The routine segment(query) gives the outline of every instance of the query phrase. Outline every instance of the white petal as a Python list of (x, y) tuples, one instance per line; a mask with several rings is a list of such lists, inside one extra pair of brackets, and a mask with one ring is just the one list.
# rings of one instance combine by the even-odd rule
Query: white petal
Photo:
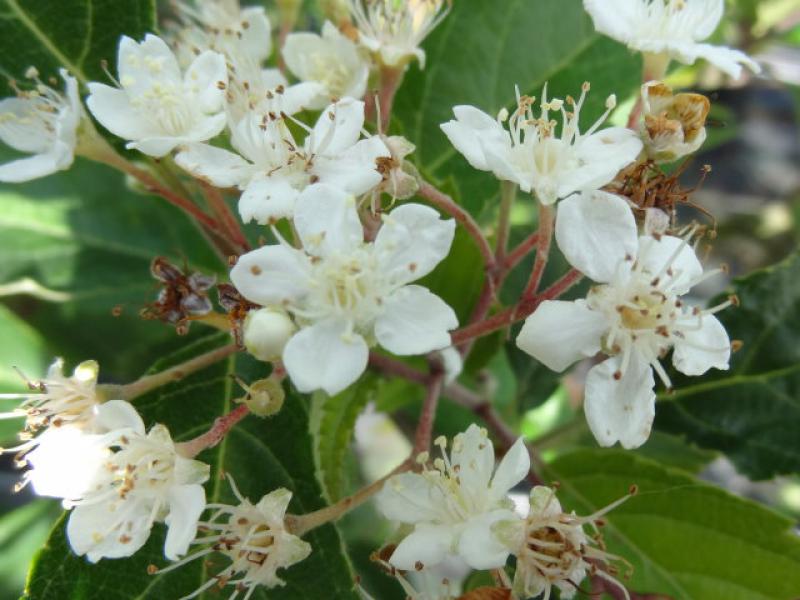
[(382, 267), (392, 280), (401, 283), (414, 281), (430, 273), (449, 253), (455, 233), (455, 219), (444, 220), (434, 208), (414, 203), (401, 205), (383, 218), (383, 223), (375, 239), (375, 250)]
[(134, 97), (146, 93), (155, 82), (170, 85), (178, 85), (182, 82), (181, 71), (176, 58), (166, 43), (160, 38), (152, 34), (146, 34), (144, 42), (138, 43), (125, 35), (120, 40), (117, 64), (120, 83), (124, 89)]
[(692, 33), (695, 39), (702, 40), (710, 36), (716, 29), (722, 17), (724, 10), (724, 0), (693, 0), (686, 4), (685, 8), (694, 14), (694, 25)]
[(110, 501), (76, 506), (70, 515), (67, 526), (67, 537), (73, 551), (80, 556), (85, 554), (91, 562), (97, 562), (103, 558), (118, 558), (131, 556), (145, 544), (151, 531), (150, 513), (151, 507), (150, 503), (124, 501), (113, 507)]
[(527, 319), (516, 340), (518, 347), (552, 370), (560, 372), (582, 358), (592, 356), (601, 350), (601, 338), (610, 326), (603, 314), (590, 309), (584, 300), (572, 301), (545, 301)]
[(634, 27), (638, 20), (637, 15), (643, 9), (641, 0), (583, 0), (584, 8), (590, 15), (597, 31), (625, 43), (635, 33)]
[(102, 436), (90, 435), (75, 427), (63, 426), (58, 428), (50, 427), (37, 437), (38, 446), (24, 456), (31, 468), (27, 475), (35, 492), (39, 495), (74, 500), (80, 499), (90, 487), (107, 459), (108, 453), (102, 442)]
[(364, 122), (364, 103), (350, 98), (346, 98), (331, 105), (322, 112), (313, 130), (306, 141), (306, 149), (314, 154), (336, 155), (348, 149), (358, 141)]
[(230, 273), (231, 281), (243, 296), (253, 302), (263, 305), (280, 305), (300, 298), (308, 292), (309, 272), (310, 266), (307, 258), (302, 252), (283, 245), (271, 245), (256, 249), (241, 256)]
[(436, 566), (443, 561), (450, 551), (453, 541), (453, 530), (450, 526), (421, 524), (397, 546), (389, 560), (390, 564), (399, 569), (411, 571), (419, 570), (420, 564), (424, 568)]
[(496, 470), (491, 482), (491, 497), (493, 501), (497, 501), (503, 498), (512, 488), (526, 477), (530, 470), (530, 455), (523, 438), (518, 438), (502, 459)]
[(145, 426), (143, 420), (136, 410), (133, 405), (126, 401), (120, 400), (110, 400), (99, 405), (96, 410), (96, 415), (94, 423), (95, 427), (98, 432), (108, 432), (123, 429), (129, 429), (140, 435), (145, 435)]
[(222, 112), (215, 114), (201, 117), (194, 122), (188, 132), (181, 139), (181, 143), (194, 142), (203, 142), (212, 139), (221, 133), (225, 128), (227, 124), (227, 116)]
[(264, 514), (276, 519), (283, 519), (290, 503), (292, 495), (290, 491), (285, 488), (278, 488), (265, 495), (257, 504), (257, 508)]
[(698, 44), (695, 49), (698, 55), (707, 60), (734, 79), (738, 79), (741, 75), (741, 66), (745, 66), (755, 73), (760, 73), (761, 69), (760, 65), (744, 53), (738, 50), (720, 46), (715, 46), (707, 44)]
[(88, 83), (90, 94), (86, 101), (88, 109), (101, 125), (116, 136), (126, 140), (134, 140), (151, 135), (155, 135), (156, 131), (151, 128), (146, 120), (131, 106), (128, 96), (125, 91), (98, 83)]
[(458, 546), (458, 553), (471, 568), (479, 570), (485, 570), (504, 567), (510, 552), (494, 535), (492, 531), (492, 525), (501, 520), (515, 520), (516, 518), (513, 512), (505, 510), (497, 510), (474, 518), (469, 521), (460, 536)]
[(161, 158), (165, 156), (181, 144), (188, 141), (203, 141), (201, 140), (189, 140), (182, 137), (165, 137), (160, 135), (155, 137), (148, 137), (126, 144), (126, 149), (135, 149), (149, 156), (156, 158)]
[(288, 180), (282, 177), (280, 171), (271, 176), (259, 174), (249, 182), (239, 200), (238, 207), (241, 218), (246, 223), (253, 220), (262, 225), (273, 223), (283, 218), (290, 218), (294, 215), (295, 205), (299, 193)]
[(628, 256), (635, 257), (638, 247), (638, 228), (632, 211), (625, 200), (616, 195), (601, 191), (576, 194), (560, 202), (558, 209), (555, 234), (558, 245), (569, 263), (594, 281), (605, 283), (611, 281), (620, 263)]
[(728, 370), (731, 350), (729, 337), (724, 327), (717, 318), (712, 315), (705, 315), (701, 317), (686, 319), (685, 326), (681, 327), (682, 339), (676, 339), (674, 347), (673, 364), (678, 370), (687, 375), (696, 376), (702, 375), (712, 368), (723, 370)]
[(415, 355), (446, 348), (452, 344), (449, 331), (459, 326), (454, 310), (440, 298), (422, 286), (408, 285), (400, 288), (384, 299), (383, 312), (375, 322), (375, 336), (381, 346), (397, 355)]
[(294, 385), (303, 393), (321, 389), (332, 396), (337, 394), (356, 381), (364, 371), (367, 365), (369, 350), (365, 340), (359, 335), (348, 331), (348, 325), (344, 320), (333, 319), (317, 323), (300, 331), (290, 339), (284, 350), (283, 357), (286, 369)]
[(200, 110), (206, 113), (216, 112), (222, 109), (225, 94), (224, 90), (228, 80), (225, 58), (222, 54), (207, 50), (195, 58), (187, 70), (184, 79), (184, 88), (192, 97), (191, 102), (197, 102)]
[(443, 124), (440, 127), (453, 145), (467, 160), (473, 167), (479, 170), (490, 170), (485, 157), (481, 140), (484, 139), (490, 144), (508, 145), (508, 135), (502, 127), (494, 118), (472, 106), (466, 105), (460, 105), (453, 108), (456, 119)]
[(206, 144), (198, 143), (189, 145), (176, 155), (175, 162), (182, 168), (196, 177), (206, 181), (218, 187), (226, 188), (244, 184), (252, 178), (255, 167), (236, 154), (229, 151)]
[(69, 160), (69, 165), (62, 166), (64, 162), (63, 156), (50, 152), (43, 154), (37, 154), (33, 156), (18, 159), (2, 165), (0, 165), (0, 182), (9, 183), (21, 183), (44, 177), (69, 167), (73, 160)]
[(445, 500), (442, 496), (441, 489), (434, 485), (428, 478), (416, 473), (403, 473), (393, 477), (386, 483), (376, 499), (378, 509), (388, 519), (403, 523), (412, 524), (440, 519), (443, 511)]
[(671, 236), (662, 236), (659, 240), (649, 236), (641, 236), (639, 242), (639, 249), (637, 261), (646, 271), (668, 283), (669, 289), (678, 295), (687, 293), (692, 285), (703, 273), (703, 268), (691, 245), (682, 239)]
[(642, 150), (643, 144), (638, 133), (623, 127), (613, 127), (602, 130), (582, 139), (576, 145), (575, 150), (579, 165), (559, 182), (558, 191), (559, 197), (564, 197), (576, 191), (586, 191), (595, 190), (611, 182), (624, 167), (634, 162)]
[(271, 53), (272, 48), (271, 37), (271, 25), (263, 7), (257, 6), (249, 6), (242, 8), (240, 15), (240, 20), (247, 23), (247, 28), (242, 28), (240, 42), (245, 52), (256, 61), (260, 63), (267, 59)]
[(300, 80), (313, 80), (315, 72), (313, 61), (318, 56), (323, 56), (330, 51), (328, 43), (318, 34), (311, 32), (298, 32), (290, 34), (286, 37), (282, 51), (282, 56), (289, 71)]
[(20, 152), (40, 154), (45, 153), (49, 150), (53, 142), (53, 133), (48, 129), (44, 120), (38, 117), (36, 107), (40, 105), (35, 100), (13, 97), (0, 100), (0, 141)]
[(457, 470), (462, 493), (475, 499), (485, 497), (495, 464), (493, 445), (485, 430), (472, 423), (465, 432), (457, 435), (454, 439), (450, 457), (453, 467)]
[(319, 98), (324, 97), (324, 86), (316, 82), (303, 82), (292, 85), (285, 86), (280, 105), (283, 112), (291, 115), (304, 110), (316, 110), (327, 105), (329, 101), (326, 97), (323, 102), (319, 102)]
[(382, 176), (377, 170), (377, 158), (390, 156), (389, 151), (379, 137), (373, 136), (357, 143), (337, 156), (320, 156), (314, 161), (313, 172), (318, 178), (320, 183), (328, 184), (339, 188), (346, 192), (356, 195), (364, 194), (382, 182)]
[(600, 446), (613, 446), (618, 440), (625, 449), (637, 448), (646, 442), (649, 437), (655, 413), (654, 377), (650, 366), (634, 349), (627, 368), (618, 381), (613, 375), (621, 369), (622, 356), (612, 357), (591, 369), (588, 374), (585, 387), (584, 409), (589, 426)]
[(307, 187), (299, 196), (295, 207), (294, 224), (306, 252), (319, 256), (324, 256), (334, 253), (347, 253), (361, 246), (364, 240), (363, 227), (358, 215), (355, 197), (335, 187), (323, 184), (317, 184)]
[(205, 491), (201, 485), (187, 485), (183, 486), (174, 486), (168, 491), (167, 501), (169, 505), (169, 513), (165, 520), (168, 529), (165, 541), (164, 553), (167, 559), (176, 560), (187, 552), (189, 546), (197, 532), (197, 525), (201, 514), (206, 506)]

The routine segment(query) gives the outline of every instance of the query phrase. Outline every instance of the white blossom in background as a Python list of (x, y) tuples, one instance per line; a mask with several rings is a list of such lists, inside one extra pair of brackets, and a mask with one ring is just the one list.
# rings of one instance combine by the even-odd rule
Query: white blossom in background
[(29, 157), (13, 160), (0, 166), (0, 182), (19, 183), (43, 177), (68, 168), (72, 165), (78, 140), (78, 129), (84, 114), (79, 97), (77, 80), (61, 68), (60, 74), (65, 83), (65, 91), (61, 93), (42, 83), (34, 68), (27, 73), (35, 82), (35, 87), (30, 90), (17, 89), (17, 96), (0, 100), (0, 141), (17, 151), (34, 155)]
[(287, 37), (282, 50), (282, 56), (290, 72), (302, 81), (319, 83), (322, 87), (322, 92), (308, 108), (321, 109), (328, 105), (332, 99), (347, 97), (362, 99), (366, 91), (369, 74), (370, 64), (354, 42), (344, 35), (330, 22), (326, 20), (320, 35), (310, 32), (291, 33)]
[(93, 476), (91, 484), (82, 496), (71, 503), (75, 506), (69, 518), (66, 532), (71, 547), (77, 555), (86, 555), (92, 563), (105, 558), (131, 557), (147, 540), (154, 522), (165, 522), (168, 528), (164, 551), (167, 558), (174, 559), (185, 553), (195, 536), (198, 520), (205, 507), (205, 492), (202, 485), (209, 477), (209, 465), (180, 455), (166, 427), (157, 423), (147, 434), (140, 416), (128, 402), (113, 401), (102, 404), (98, 410), (102, 415), (109, 433), (97, 436), (99, 443), (110, 451)]
[(402, 473), (391, 478), (377, 496), (378, 508), (388, 519), (412, 526), (414, 531), (402, 540), (389, 559), (390, 564), (399, 569), (412, 571), (439, 565), (448, 555), (457, 555), (473, 568), (481, 570), (504, 567), (509, 550), (492, 534), (492, 525), (500, 521), (514, 519), (513, 503), (507, 496), (509, 490), (526, 476), (530, 467), (530, 456), (521, 438), (515, 443), (495, 469), (494, 449), (486, 431), (473, 424), (463, 433), (454, 437), (449, 457), (446, 452), (446, 439), (440, 438), (435, 442), (442, 449), (442, 457), (433, 460), (433, 468), (425, 467), (421, 473)]
[(640, 131), (648, 157), (660, 163), (674, 161), (693, 153), (701, 147), (706, 138), (705, 124), (710, 108), (710, 100), (701, 94), (689, 93), (673, 94), (671, 88), (661, 82), (653, 81), (645, 84), (641, 87), (642, 106), (643, 110)]
[(382, 178), (376, 167), (378, 158), (389, 156), (389, 151), (377, 135), (360, 140), (364, 119), (364, 103), (351, 99), (344, 99), (326, 108), (301, 146), (296, 143), (283, 117), (251, 113), (232, 129), (231, 143), (238, 154), (206, 144), (190, 144), (176, 156), (176, 162), (188, 172), (219, 187), (238, 187), (244, 191), (239, 200), (239, 213), (244, 222), (254, 220), (262, 224), (271, 223), (281, 218), (293, 217), (296, 198), (309, 184), (318, 183), (331, 184), (350, 194), (362, 195), (381, 182)]
[(113, 134), (130, 141), (127, 146), (154, 157), (163, 157), (181, 144), (206, 141), (218, 135), (226, 126), (226, 117), (223, 110), (224, 90), (228, 81), (225, 59), (222, 55), (211, 51), (201, 52), (183, 74), (175, 56), (163, 40), (149, 33), (141, 44), (125, 36), (120, 40), (118, 56), (119, 88), (99, 83), (88, 83), (90, 94), (87, 100), (87, 106), (97, 120)]
[(420, 47), (422, 42), (446, 16), (451, 4), (451, 0), (348, 0), (352, 17), (358, 29), (360, 43), (376, 55), (381, 64), (391, 68), (403, 67), (414, 58), (418, 60), (421, 68), (425, 67), (425, 53)]
[[(625, 561), (603, 550), (602, 542), (596, 541), (602, 516), (614, 509), (631, 496), (626, 496), (591, 515), (584, 517), (564, 512), (552, 488), (536, 486), (530, 492), (530, 511), (527, 518), (499, 522), (495, 527), (495, 535), (504, 542), (516, 558), (516, 568), (512, 590), (521, 597), (530, 598), (542, 596), (542, 600), (549, 600), (552, 596), (553, 587), (558, 589), (560, 598), (569, 599), (575, 597), (582, 581), (589, 574), (601, 577), (615, 584), (624, 596), (628, 598), (627, 590), (615, 577), (617, 570), (612, 561)], [(595, 537), (588, 536), (584, 530), (585, 525), (591, 527)]]
[(619, 441), (625, 449), (638, 447), (648, 439), (655, 412), (654, 370), (668, 388), (672, 384), (660, 361), (673, 348), (672, 362), (677, 370), (687, 375), (702, 375), (711, 368), (728, 369), (730, 341), (724, 327), (712, 314), (731, 304), (732, 300), (706, 311), (688, 306), (683, 296), (695, 285), (717, 271), (706, 274), (688, 240), (665, 235), (656, 238), (647, 235), (639, 237), (633, 215), (625, 200), (618, 196), (598, 191), (573, 196), (562, 202), (556, 224), (556, 238), (563, 253), (572, 265), (598, 283), (584, 299), (573, 301), (544, 301), (526, 321), (517, 339), (518, 346), (551, 369), (560, 372), (578, 360), (603, 352), (609, 358), (590, 369), (585, 386), (584, 410), (591, 430), (601, 446), (610, 446)]
[(646, 71), (657, 71), (645, 74), (649, 78), (661, 78), (664, 74), (671, 58), (685, 64), (692, 64), (699, 58), (705, 59), (733, 78), (740, 77), (742, 64), (758, 74), (760, 66), (740, 50), (703, 43), (717, 28), (724, 13), (724, 0), (584, 0), (584, 7), (591, 16), (598, 31), (626, 45), (630, 48), (645, 53)]
[[(568, 96), (566, 100), (555, 98), (548, 100), (546, 85), (540, 102), (541, 112), (537, 118), (533, 112), (534, 98), (517, 94), (517, 109), (509, 116), (505, 108), (496, 119), (472, 106), (465, 105), (453, 107), (456, 118), (440, 126), (453, 145), (475, 169), (492, 172), (499, 179), (516, 183), (525, 192), (531, 192), (544, 204), (548, 205), (579, 191), (598, 189), (612, 181), (622, 168), (635, 161), (642, 148), (642, 143), (636, 133), (622, 127), (600, 128), (617, 102), (612, 95), (607, 102), (607, 111), (583, 134), (579, 128), (580, 113), (590, 86), (585, 82), (578, 102)], [(560, 131), (551, 112), (561, 116), (562, 121)], [(508, 119), (508, 131), (502, 124)]]
[(191, 544), (207, 547), (189, 555), (184, 559), (164, 569), (150, 571), (154, 574), (168, 572), (213, 552), (219, 553), (230, 559), (230, 564), (182, 600), (195, 598), (211, 587), (236, 586), (233, 594), (228, 597), (232, 600), (244, 593), (243, 600), (248, 600), (260, 586), (272, 588), (286, 584), (277, 574), (278, 570), (285, 569), (305, 559), (312, 551), (311, 545), (287, 531), (284, 521), (292, 493), (282, 487), (266, 495), (255, 505), (242, 495), (229, 476), (229, 482), (238, 501), (238, 505), (211, 504), (207, 507), (213, 513), (208, 519), (199, 523), (197, 538)]
[(455, 229), (454, 220), (442, 220), (433, 208), (417, 204), (404, 204), (385, 216), (374, 242), (366, 244), (354, 197), (332, 186), (317, 184), (307, 188), (298, 198), (294, 216), (294, 225), (304, 249), (299, 250), (284, 243), (263, 247), (243, 255), (231, 271), (231, 280), (245, 298), (260, 305), (282, 307), (291, 315), (300, 329), (287, 343), (283, 352), (284, 365), (294, 385), (303, 392), (321, 389), (332, 395), (342, 391), (362, 374), (367, 365), (369, 347), (375, 343), (397, 355), (417, 355), (451, 346), (450, 331), (458, 325), (454, 310), (424, 287), (409, 284), (429, 273), (449, 252)]

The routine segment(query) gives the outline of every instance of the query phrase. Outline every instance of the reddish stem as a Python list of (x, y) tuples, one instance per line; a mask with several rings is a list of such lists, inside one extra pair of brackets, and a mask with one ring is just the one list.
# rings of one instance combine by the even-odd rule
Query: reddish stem
[(428, 450), (430, 446), (436, 411), (443, 386), (444, 378), (445, 374), (443, 369), (437, 368), (436, 372), (432, 373), (427, 384), (426, 395), (416, 432), (413, 456)]
[(242, 404), (227, 414), (217, 418), (211, 428), (205, 433), (189, 441), (178, 444), (181, 454), (188, 457), (194, 457), (202, 451), (209, 448), (216, 446), (235, 425), (251, 412), (246, 404)]
[(403, 79), (405, 70), (403, 67), (399, 68), (394, 68), (383, 66), (380, 72), (380, 88), (378, 94), (378, 103), (380, 110), (380, 118), (379, 131), (383, 133), (388, 132), (393, 107), (394, 99)]
[(401, 361), (391, 358), (387, 356), (371, 352), (369, 358), (369, 366), (384, 373), (403, 378), (422, 385), (427, 385), (431, 376), (422, 372)]
[(555, 211), (552, 205), (539, 204), (539, 222), (536, 257), (532, 273), (528, 283), (522, 295), (523, 299), (533, 297), (537, 292), (549, 258), (549, 254), (553, 235), (553, 230), (555, 219)]
[(250, 249), (249, 243), (237, 220), (219, 189), (205, 183), (201, 182), (202, 189), (207, 200), (218, 220), (226, 229), (231, 240), (242, 249), (246, 251)]
[(504, 275), (511, 270), (529, 254), (538, 243), (539, 234), (538, 231), (530, 235), (506, 255), (501, 265)]

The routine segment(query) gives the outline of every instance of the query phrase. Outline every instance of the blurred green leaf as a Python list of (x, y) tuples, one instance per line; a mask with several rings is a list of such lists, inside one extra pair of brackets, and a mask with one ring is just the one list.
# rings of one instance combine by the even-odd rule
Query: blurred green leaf
[[(289, 512), (303, 514), (324, 507), (321, 487), (317, 481), (305, 399), (290, 393), (281, 412), (268, 420), (250, 416), (232, 430), (222, 443), (197, 457), (212, 465), (212, 478), (206, 486), (208, 502), (235, 502), (222, 473), (231, 473), (243, 495), (256, 502), (266, 493), (282, 486), (294, 492)], [(62, 527), (57, 528), (32, 568), (25, 597), (37, 600), (55, 598), (60, 600), (91, 598), (106, 600), (141, 598), (157, 599), (178, 597), (190, 593), (228, 563), (221, 559), (198, 560), (167, 574), (152, 576), (147, 573), (148, 564), (167, 566), (163, 554), (163, 526), (157, 525), (148, 544), (130, 559), (104, 560), (95, 566), (71, 553)], [(148, 424), (165, 423), (177, 441), (185, 441), (207, 430), (215, 418), (231, 410), (233, 399), (242, 395), (229, 375), (236, 373), (248, 382), (265, 376), (265, 365), (243, 355), (237, 355), (221, 363), (147, 395), (135, 403)], [(282, 573), (287, 586), (268, 591), (260, 590), (251, 597), (258, 599), (336, 598), (357, 600), (352, 572), (338, 533), (332, 524), (311, 531), (305, 538), (315, 549), (307, 559)], [(181, 352), (159, 361), (153, 370), (160, 370), (228, 342), (228, 336), (217, 335), (184, 348)], [(218, 598), (218, 592), (208, 592), (207, 598)]]
[(424, 71), (411, 67), (397, 97), (395, 117), (400, 129), (417, 147), (416, 162), (433, 180), (455, 182), (463, 205), (477, 215), (486, 204), (498, 195), (498, 185), (493, 175), (473, 170), (450, 144), (438, 126), (452, 118), (452, 106), (471, 104), (492, 115), (515, 102), (514, 89), (517, 84), (521, 93), (541, 97), (543, 87), (549, 80), (548, 95), (553, 96), (579, 95), (583, 81), (591, 82), (592, 88), (582, 112), (582, 125), (587, 128), (604, 110), (607, 96), (613, 92), (623, 99), (640, 83), (640, 59), (624, 47), (597, 33), (580, 0), (508, 0), (500, 9), (496, 3), (483, 0), (458, 0), (447, 17), (426, 41), (427, 65)]
[(637, 484), (640, 493), (609, 513), (603, 532), (610, 552), (623, 556), (633, 564), (634, 573), (627, 587), (639, 593), (662, 593), (679, 600), (793, 600), (800, 589), (800, 539), (791, 530), (793, 522), (761, 506), (699, 481), (679, 470), (667, 468), (627, 452), (606, 449), (576, 452), (557, 459), (544, 475), (560, 482), (559, 497), (566, 511), (574, 510), (579, 514), (591, 514), (626, 494), (630, 485)]
[(665, 431), (683, 435), (702, 447), (719, 450), (729, 456), (744, 473), (754, 479), (767, 479), (775, 475), (800, 472), (800, 387), (800, 254), (794, 254), (784, 262), (737, 280), (734, 287), (742, 306), (728, 309), (718, 315), (732, 339), (744, 341), (743, 349), (733, 355), (730, 372), (711, 372), (704, 380), (681, 380), (673, 394), (663, 394), (657, 408), (656, 426)]
[(123, 3), (112, 0), (0, 0), (0, 70), (6, 77), (21, 78), (29, 66), (35, 66), (45, 78), (56, 75), (59, 67), (64, 67), (83, 82), (107, 79), (101, 64), (104, 59), (113, 65), (116, 61), (118, 40), (122, 34), (141, 39), (146, 32), (155, 32), (155, 0), (127, 0)]

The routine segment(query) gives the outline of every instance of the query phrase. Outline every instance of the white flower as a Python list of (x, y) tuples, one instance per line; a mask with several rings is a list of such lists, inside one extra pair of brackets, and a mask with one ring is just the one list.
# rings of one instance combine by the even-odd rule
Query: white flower
[(239, 212), (244, 222), (254, 220), (263, 225), (293, 215), (295, 203), (300, 192), (310, 184), (319, 182), (335, 186), (350, 194), (361, 195), (381, 182), (382, 178), (377, 169), (377, 158), (389, 155), (389, 151), (377, 135), (359, 140), (364, 120), (364, 103), (346, 98), (332, 105), (323, 112), (301, 146), (296, 143), (284, 119), (278, 115), (250, 113), (233, 127), (231, 143), (241, 155), (205, 144), (191, 144), (176, 156), (176, 162), (187, 171), (220, 187), (237, 186), (244, 191), (239, 201)]
[(298, 250), (285, 243), (263, 247), (243, 255), (231, 272), (231, 280), (245, 298), (261, 305), (283, 307), (301, 328), (288, 342), (283, 353), (284, 366), (296, 387), (305, 393), (321, 388), (333, 396), (355, 381), (367, 366), (369, 345), (376, 341), (388, 351), (401, 355), (422, 354), (451, 346), (450, 330), (457, 326), (457, 319), (452, 309), (424, 287), (408, 284), (428, 274), (447, 255), (453, 239), (455, 226), (454, 220), (443, 221), (434, 209), (418, 204), (404, 204), (386, 216), (373, 244), (365, 242), (354, 198), (334, 187), (318, 184), (306, 189), (297, 201), (294, 224), (304, 249)]
[(284, 311), (270, 308), (263, 308), (250, 311), (245, 319), (243, 326), (243, 343), (248, 352), (260, 360), (269, 361), (280, 357), (286, 344), (296, 330), (295, 325)]
[(674, 161), (698, 150), (706, 138), (705, 121), (710, 109), (710, 102), (704, 95), (692, 93), (681, 93), (673, 95), (671, 88), (660, 82), (652, 81), (642, 85), (643, 116), (640, 131), (648, 157), (660, 163)]
[(0, 141), (16, 150), (34, 156), (13, 160), (0, 166), (0, 182), (19, 183), (46, 176), (69, 168), (73, 162), (78, 137), (77, 133), (83, 114), (78, 92), (78, 82), (63, 69), (59, 72), (65, 83), (65, 93), (61, 94), (40, 82), (34, 68), (28, 72), (36, 82), (35, 89), (26, 91), (17, 90), (17, 97), (3, 99), (0, 103)]
[(176, 4), (185, 26), (174, 35), (178, 55), (183, 65), (188, 66), (195, 55), (207, 50), (225, 53), (233, 46), (253, 61), (260, 64), (270, 56), (272, 50), (271, 25), (264, 8), (260, 6), (249, 6), (242, 8), (237, 0), (196, 0), (192, 3), (181, 1)]
[(603, 192), (572, 196), (560, 204), (555, 236), (569, 263), (598, 283), (583, 301), (545, 301), (526, 321), (516, 341), (519, 347), (553, 370), (562, 371), (574, 362), (602, 351), (610, 358), (590, 369), (586, 383), (584, 408), (590, 428), (601, 446), (610, 446), (618, 441), (626, 448), (636, 448), (647, 441), (655, 411), (654, 381), (651, 366), (669, 388), (671, 382), (659, 361), (672, 348), (674, 366), (685, 375), (701, 375), (711, 368), (728, 369), (730, 342), (724, 327), (712, 314), (733, 303), (728, 302), (708, 310), (688, 307), (682, 297), (696, 284), (715, 272), (703, 275), (703, 268), (687, 240), (665, 235), (657, 239), (646, 235), (639, 238), (631, 210), (623, 198)]
[(369, 63), (360, 53), (355, 43), (344, 35), (331, 23), (326, 21), (323, 27), (321, 36), (311, 32), (292, 33), (287, 36), (282, 52), (283, 58), (289, 70), (302, 81), (316, 82), (322, 85), (323, 91), (309, 107), (313, 109), (322, 109), (333, 99), (348, 97), (359, 99), (363, 97), (366, 91), (369, 72)]
[[(598, 31), (647, 55), (656, 55), (664, 72), (670, 58), (686, 64), (693, 64), (699, 57), (707, 60), (732, 77), (738, 78), (743, 64), (756, 73), (760, 71), (758, 64), (740, 51), (724, 47), (701, 43), (713, 33), (722, 18), (725, 0), (584, 0), (584, 6), (591, 16)], [(664, 73), (650, 73), (648, 77), (659, 78)]]
[(233, 481), (228, 478), (238, 501), (238, 505), (215, 504), (208, 507), (214, 514), (206, 521), (201, 521), (198, 528), (201, 533), (191, 544), (211, 545), (188, 556), (178, 563), (152, 573), (165, 573), (215, 551), (230, 559), (231, 564), (206, 582), (198, 590), (180, 600), (194, 598), (210, 587), (237, 586), (230, 598), (234, 600), (242, 591), (246, 600), (254, 594), (258, 586), (273, 588), (285, 583), (277, 574), (278, 569), (285, 569), (305, 559), (312, 551), (311, 545), (287, 531), (284, 521), (292, 493), (282, 487), (266, 495), (255, 505), (240, 494)]
[(132, 406), (122, 401), (102, 404), (98, 411), (110, 413), (115, 426), (108, 426), (109, 433), (97, 437), (105, 448), (112, 450), (94, 474), (91, 486), (74, 504), (67, 526), (67, 536), (72, 549), (79, 555), (87, 555), (90, 561), (96, 562), (103, 558), (114, 558), (130, 556), (145, 544), (155, 521), (165, 521), (168, 528), (165, 544), (165, 555), (172, 560), (185, 553), (196, 532), (197, 522), (205, 506), (205, 492), (201, 484), (208, 479), (209, 465), (179, 455), (167, 429), (157, 424), (146, 435), (143, 422)]
[[(585, 132), (581, 133), (579, 127), (580, 112), (590, 85), (585, 82), (577, 104), (572, 98), (547, 100), (547, 86), (543, 91), (540, 116), (536, 118), (533, 112), (534, 98), (517, 95), (518, 107), (510, 117), (508, 132), (502, 125), (508, 114), (504, 109), (496, 120), (473, 106), (457, 106), (453, 108), (456, 119), (440, 126), (455, 147), (475, 169), (493, 172), (499, 179), (514, 182), (525, 192), (531, 192), (544, 204), (551, 204), (578, 191), (597, 189), (611, 182), (621, 169), (635, 160), (642, 149), (642, 142), (635, 133), (623, 127), (613, 127), (598, 131), (615, 105), (614, 96), (608, 97), (606, 113)], [(562, 125), (559, 133), (550, 111), (554, 111), (562, 116)]]
[(198, 55), (183, 75), (173, 52), (159, 37), (149, 34), (141, 44), (125, 36), (119, 41), (118, 66), (121, 89), (98, 83), (90, 83), (87, 105), (96, 119), (113, 134), (130, 141), (127, 145), (153, 157), (163, 157), (180, 144), (209, 140), (219, 134), (225, 127), (226, 117), (223, 111), (224, 89), (227, 83), (227, 70), (224, 57), (210, 50)]
[(423, 69), (425, 64), (425, 52), (419, 47), (428, 34), (447, 16), (451, 0), (349, 0), (351, 14), (359, 30), (359, 42), (376, 55), (382, 64), (389, 67), (402, 67), (416, 57)]
[(514, 444), (495, 470), (494, 448), (485, 431), (473, 424), (463, 433), (454, 438), (450, 456), (445, 453), (446, 442), (442, 437), (435, 442), (442, 448), (442, 457), (435, 460), (433, 469), (426, 468), (422, 473), (405, 473), (392, 477), (377, 496), (378, 508), (387, 518), (413, 526), (414, 530), (397, 547), (388, 561), (395, 567), (404, 570), (418, 570), (439, 564), (449, 555), (457, 555), (474, 569), (500, 568), (505, 564), (509, 551), (492, 533), (492, 525), (501, 520), (514, 519), (513, 503), (507, 496), (508, 491), (526, 476), (530, 467), (530, 456), (521, 438)]
[(584, 525), (589, 525), (597, 537), (600, 518), (630, 497), (626, 496), (610, 505), (587, 517), (580, 517), (572, 513), (564, 513), (553, 489), (537, 485), (530, 492), (530, 512), (528, 518), (500, 522), (495, 525), (495, 535), (507, 545), (517, 559), (513, 587), (514, 592), (524, 598), (538, 597), (543, 593), (544, 600), (551, 598), (553, 587), (558, 588), (560, 598), (573, 598), (586, 574), (599, 576), (615, 584), (627, 598), (627, 592), (622, 584), (613, 577), (618, 571), (611, 561), (623, 560), (604, 551), (601, 541), (586, 535)]

